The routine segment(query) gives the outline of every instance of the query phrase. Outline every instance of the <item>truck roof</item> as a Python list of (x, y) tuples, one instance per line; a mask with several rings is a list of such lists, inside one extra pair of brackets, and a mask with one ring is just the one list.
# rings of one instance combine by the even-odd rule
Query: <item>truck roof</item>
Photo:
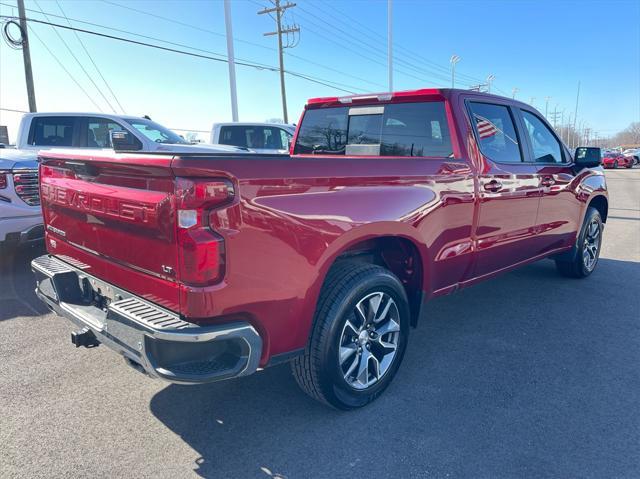
[(213, 124), (214, 128), (218, 126), (260, 126), (277, 127), (289, 129), (295, 129), (295, 125), (291, 124), (283, 123), (261, 122), (217, 122)]
[(478, 96), (503, 100), (507, 100), (513, 104), (526, 105), (523, 103), (514, 99), (490, 93), (464, 89), (438, 88), (425, 88), (423, 89), (406, 90), (390, 92), (368, 93), (338, 97), (322, 97), (312, 98), (307, 101), (306, 107), (322, 107), (346, 105), (354, 103), (369, 103), (373, 101), (385, 102), (404, 101), (418, 101), (437, 98), (444, 99), (451, 99), (462, 94)]
[(126, 115), (105, 113), (87, 112), (32, 112), (30, 113), (25, 113), (23, 117), (35, 117), (58, 116), (86, 116), (93, 117), (110, 118), (129, 119), (133, 120), (136, 119), (145, 119), (141, 116)]

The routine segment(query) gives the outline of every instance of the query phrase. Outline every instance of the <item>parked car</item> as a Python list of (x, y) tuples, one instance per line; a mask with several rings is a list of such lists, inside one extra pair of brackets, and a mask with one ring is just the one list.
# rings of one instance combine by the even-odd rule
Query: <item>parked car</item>
[(134, 116), (88, 113), (28, 113), (23, 115), (17, 137), (16, 148), (23, 150), (39, 150), (57, 148), (104, 149), (112, 149), (110, 137), (111, 132), (125, 131), (131, 137), (130, 141), (131, 149), (148, 152), (182, 152), (205, 153), (215, 152), (234, 153), (250, 153), (250, 150), (224, 145), (191, 144), (171, 130), (147, 118)]
[(35, 152), (23, 152), (10, 148), (0, 149), (0, 249), (8, 246), (40, 241), (44, 238), (44, 231), (38, 187), (38, 167), (37, 156)]
[(632, 168), (634, 162), (633, 157), (624, 156), (620, 153), (616, 151), (604, 151), (602, 159), (602, 164), (604, 168), (611, 168), (616, 169), (620, 167)]
[(289, 144), (295, 131), (295, 126), (286, 124), (260, 123), (215, 123), (212, 128), (211, 137), (211, 143), (230, 145), (239, 147), (248, 148), (258, 153), (270, 153), (287, 154), (289, 151)]
[(640, 148), (636, 148), (634, 149), (628, 149), (622, 152), (623, 156), (627, 157), (631, 157), (633, 160), (633, 165), (640, 164)]
[(258, 369), (290, 360), (298, 384), (311, 396), (333, 407), (352, 410), (377, 399), (396, 375), (408, 343), (410, 327), (420, 324), (424, 302), (537, 260), (553, 258), (560, 274), (577, 279), (589, 276), (597, 265), (608, 208), (606, 183), (598, 148), (579, 148), (572, 155), (537, 109), (515, 100), (467, 90), (427, 89), (389, 94), (309, 99), (295, 136), (293, 156), (275, 155), (74, 153), (54, 151), (42, 152), (41, 185), (48, 254), (33, 260), (38, 295), (50, 308), (79, 326), (72, 336), (75, 346), (105, 345), (121, 354), (136, 369), (176, 383), (199, 383), (249, 375)]

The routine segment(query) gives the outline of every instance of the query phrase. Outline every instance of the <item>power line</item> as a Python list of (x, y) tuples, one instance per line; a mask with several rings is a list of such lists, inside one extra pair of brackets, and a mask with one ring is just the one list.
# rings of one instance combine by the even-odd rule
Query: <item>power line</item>
[[(363, 52), (351, 48), (343, 43), (334, 40), (325, 35), (306, 26), (305, 28), (311, 33), (324, 39), (324, 40), (334, 44), (340, 47), (341, 49), (350, 51), (356, 54), (360, 57), (378, 65), (380, 65), (386, 68), (387, 64), (377, 59), (363, 54)], [(412, 74), (396, 68), (396, 72), (397, 71), (405, 75), (409, 76), (422, 82), (424, 79), (416, 76)], [(315, 23), (311, 22), (313, 24)]]
[[(97, 72), (111, 94), (115, 100), (124, 115), (125, 111), (116, 95), (115, 94), (99, 68), (93, 59), (92, 55), (89, 52), (84, 43), (81, 39), (76, 31), (73, 32), (76, 38), (84, 50)], [(65, 18), (69, 26), (72, 26), (63, 9), (59, 1), (55, 0), (58, 7), (60, 11)]]
[[(116, 111), (113, 107), (100, 88), (95, 82), (91, 76), (84, 67), (83, 65), (73, 52), (73, 51), (69, 46), (60, 33), (53, 27), (52, 28), (60, 40), (62, 41), (69, 53), (73, 58), (90, 81), (91, 82), (113, 112), (116, 113)], [(33, 0), (39, 10), (40, 9), (48, 22), (49, 19), (45, 13), (42, 10), (37, 0)]]
[[(357, 28), (361, 33), (374, 41), (384, 43), (386, 42), (386, 37), (380, 33), (365, 25), (356, 19), (348, 15), (342, 11), (338, 12), (343, 16), (341, 18), (331, 13), (330, 9), (323, 9), (322, 12), (337, 20), (342, 22), (347, 18), (350, 20), (349, 25), (349, 29), (356, 29), (353, 24), (354, 23), (373, 33), (373, 35), (369, 34), (361, 28)], [(406, 52), (405, 55), (410, 56), (422, 63), (426, 63), (432, 65), (432, 68), (437, 68), (438, 72), (429, 71), (424, 67), (419, 67), (423, 70), (428, 72), (432, 75), (438, 75), (439, 79), (444, 76), (447, 81), (449, 77), (449, 68), (438, 64), (414, 53), (402, 46), (394, 42), (397, 50), (401, 50)], [(458, 73), (458, 77), (463, 77), (475, 82), (479, 82), (482, 81), (469, 75)], [(318, 16), (310, 12), (306, 12), (311, 15), (313, 15), (315, 19)], [(332, 26), (331, 23), (323, 22), (330, 26)], [(337, 11), (339, 10), (332, 6), (332, 9)]]
[[(74, 30), (79, 32), (101, 37), (152, 48), (165, 51), (181, 54), (188, 56), (226, 63), (228, 61), (224, 55), (218, 54), (222, 58), (218, 58), (202, 54), (175, 49), (140, 41), (79, 28), (54, 23), (46, 21), (28, 18), (30, 22), (38, 23), (68, 30)], [(351, 88), (358, 88), (332, 81), (318, 78), (285, 69), (285, 73), (292, 76), (348, 93), (353, 94), (357, 92), (349, 90), (335, 85), (342, 85)], [(238, 65), (256, 69), (277, 72), (279, 68), (271, 66), (242, 60), (235, 63)], [(14, 18), (6, 15), (0, 15), (0, 18)], [(188, 48), (196, 50), (193, 46)]]
[[(326, 21), (310, 12), (302, 7), (300, 9), (306, 17), (308, 21), (315, 22), (315, 20), (322, 22), (326, 26), (341, 33), (338, 34), (347, 39), (352, 44), (355, 42), (361, 43), (362, 47), (358, 46), (358, 48), (364, 48), (376, 55), (381, 55), (378, 50), (366, 42), (348, 32), (332, 23)], [(408, 68), (417, 73), (418, 74), (425, 75), (436, 78), (440, 81), (448, 81), (449, 77), (439, 72), (428, 71), (423, 67), (418, 66), (411, 62), (405, 60), (396, 56), (396, 62), (404, 65), (404, 68)], [(313, 19), (312, 21), (309, 17)]]
[[(225, 35), (219, 32), (204, 28), (188, 23), (153, 13), (144, 11), (139, 9), (107, 0), (101, 0), (102, 2), (116, 6), (145, 15), (183, 26), (189, 28), (216, 36), (225, 37)], [(289, 52), (284, 51), (284, 55), (290, 56), (299, 60), (319, 67), (367, 83), (380, 86), (380, 84), (327, 66), (307, 59)], [(257, 43), (234, 37), (233, 40), (237, 42), (272, 51), (277, 51), (277, 48), (268, 47)], [(264, 8), (264, 5), (254, 1), (253, 3)], [(124, 33), (130, 32), (120, 31)]]
[[(71, 79), (85, 95), (96, 107), (101, 113), (103, 111), (98, 104), (93, 99), (82, 86), (62, 63), (58, 58), (41, 38), (33, 28), (29, 24), (28, 28), (35, 36), (54, 59), (59, 65), (67, 74)], [(34, 20), (29, 19), (30, 22)]]
[(28, 111), (22, 110), (13, 109), (0, 107), (0, 110), (5, 111), (19, 113), (29, 113)]
[[(213, 55), (224, 56), (220, 54), (188, 45), (125, 30), (100, 24), (69, 17), (68, 20), (78, 23), (116, 32), (156, 41), (197, 51), (208, 53)], [(285, 51), (286, 55), (319, 67), (372, 85), (383, 86), (383, 85), (371, 81), (327, 66)], [(223, 36), (223, 34), (185, 23), (179, 22), (180, 24), (193, 29), (218, 36)], [(244, 43), (275, 52), (277, 49), (264, 46), (233, 37), (235, 41)], [(142, 14), (146, 14), (171, 22), (175, 20), (135, 9), (133, 10)], [(65, 17), (48, 12), (45, 13), (50, 17), (65, 19)], [(25, 10), (39, 15), (44, 13), (33, 9), (26, 8)], [(354, 88), (358, 90), (364, 90), (359, 87), (355, 87), (343, 84), (349, 88)], [(12, 7), (12, 5), (0, 2), (0, 5)], [(127, 7), (120, 5), (124, 8), (130, 9), (133, 7)], [(341, 83), (333, 82), (339, 85)]]
[[(271, 15), (274, 11), (276, 15), (276, 24), (277, 30), (274, 32), (263, 33), (264, 36), (277, 36), (278, 44), (279, 66), (281, 93), (281, 97), (283, 109), (283, 118), (285, 123), (288, 123), (288, 116), (284, 73), (283, 52), (284, 48), (296, 46), (295, 42), (290, 45), (288, 40), (289, 32), (294, 35), (300, 31), (299, 27), (295, 25), (291, 27), (283, 24), (282, 19), (287, 9), (296, 7), (295, 3), (288, 2), (283, 5), (280, 4), (280, 0), (274, 0), (274, 8), (266, 8), (257, 12), (258, 15), (267, 14)], [(287, 36), (287, 45), (283, 45), (282, 37), (285, 33)]]

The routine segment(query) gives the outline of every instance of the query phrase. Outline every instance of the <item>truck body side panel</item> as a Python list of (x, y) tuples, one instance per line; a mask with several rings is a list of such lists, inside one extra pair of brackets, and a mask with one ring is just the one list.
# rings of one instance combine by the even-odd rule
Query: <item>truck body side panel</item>
[(232, 317), (242, 317), (267, 333), (269, 343), (264, 349), (273, 355), (303, 347), (306, 342), (318, 295), (327, 270), (339, 254), (356, 243), (379, 236), (401, 236), (413, 242), (423, 258), (424, 270), (423, 289), (428, 292), (455, 284), (463, 279), (471, 264), (472, 251), (470, 238), (474, 211), (474, 184), (472, 170), (466, 162), (454, 159), (325, 157), (271, 159), (267, 163), (259, 157), (216, 161), (188, 157), (174, 160), (172, 166), (176, 176), (189, 177), (226, 175), (235, 184), (240, 198), (230, 207), (214, 211), (209, 219), (213, 229), (225, 238), (226, 274), (222, 283), (206, 288), (181, 287), (181, 303), (185, 314), (205, 322), (210, 318), (219, 321)]

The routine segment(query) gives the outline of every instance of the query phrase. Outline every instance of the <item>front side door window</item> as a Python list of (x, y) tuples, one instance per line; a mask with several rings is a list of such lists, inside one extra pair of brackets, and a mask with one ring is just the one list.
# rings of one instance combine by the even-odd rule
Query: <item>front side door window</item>
[(542, 120), (532, 113), (522, 110), (522, 116), (526, 132), (531, 144), (533, 155), (533, 161), (540, 163), (563, 163), (562, 147), (559, 141)]
[(111, 148), (110, 131), (124, 131), (123, 127), (114, 121), (103, 118), (87, 118), (85, 123), (86, 129), (81, 136), (82, 139), (86, 134), (86, 145), (81, 145), (91, 148)]

